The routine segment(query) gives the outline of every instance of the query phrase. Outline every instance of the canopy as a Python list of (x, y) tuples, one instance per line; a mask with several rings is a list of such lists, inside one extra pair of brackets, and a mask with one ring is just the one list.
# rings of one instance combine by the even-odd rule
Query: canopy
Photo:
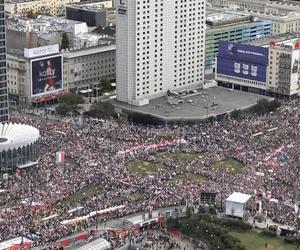
[(237, 203), (246, 203), (251, 197), (251, 195), (246, 194), (238, 192), (235, 192), (231, 194), (226, 200), (227, 201), (229, 201)]

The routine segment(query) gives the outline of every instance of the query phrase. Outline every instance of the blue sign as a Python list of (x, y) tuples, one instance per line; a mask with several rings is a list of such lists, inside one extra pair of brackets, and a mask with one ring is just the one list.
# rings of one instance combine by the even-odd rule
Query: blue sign
[(219, 41), (219, 52), (217, 58), (217, 73), (220, 74), (235, 77), (262, 82), (266, 82), (267, 69), (268, 63), (268, 48), (250, 45), (234, 43), (225, 41)]

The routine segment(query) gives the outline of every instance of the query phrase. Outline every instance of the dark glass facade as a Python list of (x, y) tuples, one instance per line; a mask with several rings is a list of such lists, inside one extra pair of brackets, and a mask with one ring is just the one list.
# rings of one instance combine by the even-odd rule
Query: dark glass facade
[(39, 154), (39, 146), (38, 142), (17, 149), (9, 150), (3, 150), (0, 154), (0, 172), (1, 176), (6, 173), (13, 174), (18, 166), (23, 166), (27, 164), (36, 162), (38, 158)]
[(0, 123), (7, 122), (8, 122), (9, 117), (8, 108), (8, 96), (7, 86), (6, 65), (6, 41), (5, 22), (4, 1), (5, 0), (0, 0)]

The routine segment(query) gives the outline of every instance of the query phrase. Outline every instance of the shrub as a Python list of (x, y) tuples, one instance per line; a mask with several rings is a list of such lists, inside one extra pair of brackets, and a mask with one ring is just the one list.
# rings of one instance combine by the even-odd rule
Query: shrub
[(277, 236), (276, 232), (272, 231), (268, 229), (263, 229), (261, 233), (262, 234), (266, 236), (272, 237), (276, 237)]
[(229, 219), (219, 219), (220, 224), (226, 227), (227, 227), (240, 231), (247, 231), (251, 229), (252, 227), (252, 226), (244, 222), (239, 220)]
[(299, 245), (300, 243), (300, 238), (299, 237), (291, 236), (286, 236), (285, 238), (284, 236), (284, 241), (291, 244), (295, 244)]

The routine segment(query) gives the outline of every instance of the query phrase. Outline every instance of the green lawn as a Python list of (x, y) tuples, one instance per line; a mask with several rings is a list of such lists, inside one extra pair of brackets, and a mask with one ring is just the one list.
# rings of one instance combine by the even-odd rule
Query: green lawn
[(142, 174), (144, 175), (148, 173), (152, 173), (158, 171), (158, 170), (163, 168), (163, 166), (161, 164), (153, 162), (146, 161), (140, 160), (136, 160), (131, 162), (127, 165), (129, 171), (135, 173)]
[(199, 154), (195, 152), (188, 153), (184, 152), (163, 152), (159, 154), (159, 155), (166, 158), (171, 158), (176, 160), (187, 161), (191, 161), (197, 159), (199, 156)]
[(227, 160), (213, 162), (211, 165), (211, 167), (216, 168), (222, 168), (228, 172), (234, 173), (238, 173), (242, 171), (243, 167), (243, 164), (240, 162), (236, 160), (229, 158), (230, 159), (225, 159)]
[(63, 200), (63, 203), (68, 203), (77, 202), (87, 197), (90, 197), (98, 193), (100, 191), (94, 186), (90, 186), (88, 187), (83, 189), (75, 193), (67, 198)]
[[(266, 236), (254, 230), (250, 230), (252, 231), (246, 233), (230, 232), (230, 236), (231, 235), (239, 239), (246, 248), (246, 250), (296, 250), (297, 246), (296, 245), (288, 244), (278, 237), (272, 237)], [(267, 243), (267, 248), (265, 248), (265, 243)]]
[(198, 174), (189, 173), (185, 173), (185, 174), (178, 175), (172, 178), (172, 180), (188, 181), (201, 181), (206, 179), (206, 178)]
[(129, 195), (129, 199), (135, 201), (139, 201), (143, 199), (144, 198), (143, 195), (137, 192), (138, 193), (133, 193)]

